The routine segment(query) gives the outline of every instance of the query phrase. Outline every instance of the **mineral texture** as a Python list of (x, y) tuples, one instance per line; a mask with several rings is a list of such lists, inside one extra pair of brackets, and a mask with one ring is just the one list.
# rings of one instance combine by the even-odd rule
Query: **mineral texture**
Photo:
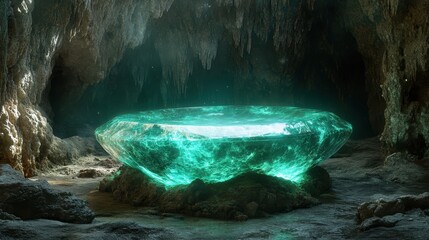
[(172, 186), (191, 183), (194, 179), (200, 179), (209, 183), (225, 181), (241, 174), (252, 171), (299, 182), (304, 172), (334, 154), (345, 142), (351, 134), (352, 126), (332, 113), (292, 107), (240, 106), (219, 106), (217, 107), (200, 107), (156, 110), (118, 116), (96, 130), (97, 139), (107, 152), (125, 164), (139, 170), (156, 181), (166, 186)]

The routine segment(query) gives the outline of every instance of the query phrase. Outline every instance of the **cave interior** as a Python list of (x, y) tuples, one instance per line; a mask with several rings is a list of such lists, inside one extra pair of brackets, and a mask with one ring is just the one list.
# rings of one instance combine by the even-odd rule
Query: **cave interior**
[[(386, 0), (380, 1), (356, 0), (186, 0), (74, 0), (58, 1), (7, 0), (0, 3), (0, 194), (0, 239), (110, 239), (141, 239), (294, 239), (323, 238), (427, 239), (429, 216), (429, 27), (429, 0)], [(126, 166), (106, 152), (97, 141), (94, 133), (97, 128), (117, 116), (136, 112), (199, 106), (289, 106), (330, 112), (354, 126), (350, 138), (336, 154), (306, 172), (302, 184), (250, 171), (223, 182), (211, 183), (196, 179), (188, 185), (170, 189), (156, 183), (135, 168)]]

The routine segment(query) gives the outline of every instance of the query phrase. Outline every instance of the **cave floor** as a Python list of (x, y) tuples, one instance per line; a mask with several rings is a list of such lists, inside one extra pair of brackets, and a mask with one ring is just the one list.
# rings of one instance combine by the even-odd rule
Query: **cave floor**
[[(288, 213), (275, 215), (261, 219), (256, 219), (240, 222), (193, 218), (172, 214), (158, 214), (154, 209), (134, 207), (116, 202), (109, 193), (101, 193), (97, 191), (98, 183), (102, 178), (76, 178), (74, 168), (82, 168), (91, 164), (92, 157), (84, 158), (74, 165), (41, 175), (36, 179), (45, 179), (56, 188), (73, 192), (78, 196), (87, 200), (91, 208), (97, 216), (92, 224), (79, 225), (47, 220), (17, 221), (2, 221), (0, 227), (8, 230), (15, 239), (139, 239), (143, 238), (156, 239), (342, 239), (346, 238), (371, 239), (426, 239), (429, 234), (429, 217), (419, 209), (407, 212), (401, 216), (401, 220), (393, 227), (378, 227), (365, 231), (360, 231), (356, 219), (357, 207), (363, 202), (384, 198), (390, 198), (408, 194), (418, 194), (429, 190), (429, 184), (424, 180), (426, 171), (403, 164), (398, 164), (393, 168), (384, 165), (377, 139), (370, 139), (362, 141), (350, 141), (340, 153), (321, 164), (332, 176), (332, 191), (321, 196), (321, 204), (307, 209), (299, 209)], [(100, 171), (111, 171), (108, 168)], [(97, 157), (102, 159), (107, 157)]]

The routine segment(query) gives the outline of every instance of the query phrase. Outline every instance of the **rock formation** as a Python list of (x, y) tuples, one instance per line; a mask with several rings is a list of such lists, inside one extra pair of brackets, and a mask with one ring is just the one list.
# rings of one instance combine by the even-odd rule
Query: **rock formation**
[(21, 219), (23, 220), (38, 219), (42, 218), (55, 220), (72, 223), (91, 223), (95, 216), (93, 212), (88, 208), (83, 200), (79, 199), (70, 193), (51, 189), (48, 183), (44, 181), (33, 181), (25, 179), (20, 173), (13, 169), (8, 165), (0, 164), (0, 219), (11, 220)]
[(386, 227), (393, 227), (399, 221), (403, 220), (403, 214), (414, 209), (419, 209), (427, 211), (429, 207), (429, 193), (427, 192), (418, 195), (409, 195), (387, 200), (383, 199), (379, 199), (375, 201), (366, 202), (361, 204), (358, 208), (357, 213), (357, 219), (360, 226), (361, 230), (368, 230), (368, 229), (381, 226)]
[(166, 190), (163, 185), (158, 185), (143, 175), (138, 170), (125, 166), (120, 168), (118, 172), (106, 178), (100, 183), (99, 190), (103, 192), (112, 192), (115, 199), (136, 206), (155, 207), (160, 214), (169, 213), (179, 213), (192, 216), (223, 219), (246, 220), (250, 218), (260, 218), (274, 213), (287, 212), (299, 208), (311, 207), (319, 202), (315, 197), (329, 190), (331, 186), (331, 180), (328, 173), (322, 167), (315, 167), (305, 173), (303, 182), (299, 185), (293, 182), (279, 178), (251, 172), (243, 174), (224, 182), (208, 184), (199, 179), (194, 180), (191, 184), (178, 186)]
[(373, 1), (361, 0), (359, 1), (347, 1), (346, 7), (349, 17), (347, 23), (357, 41), (361, 54), (365, 60), (367, 85), (370, 96), (369, 100), (370, 112), (375, 114), (384, 110), (385, 124), (381, 139), (387, 151), (391, 152), (400, 151), (408, 151), (422, 157), (425, 153), (429, 138), (427, 123), (428, 119), (428, 78), (429, 30), (429, 20), (427, 16), (429, 5), (428, 1), (409, 1), (387, 0), (374, 3)]
[[(1, 37), (1, 56), (7, 58), (0, 60), (2, 70), (0, 79), (2, 106), (0, 114), (1, 123), (0, 132), (0, 161), (6, 163), (23, 172), (25, 176), (33, 176), (36, 167), (43, 167), (48, 161), (63, 163), (72, 158), (72, 154), (63, 149), (70, 143), (53, 136), (51, 122), (49, 122), (50, 104), (48, 98), (52, 74), (61, 74), (62, 87), (61, 98), (72, 100), (89, 85), (101, 80), (111, 66), (119, 60), (125, 49), (137, 47), (143, 40), (148, 19), (161, 17), (164, 11), (168, 9), (172, 1), (120, 1), (86, 1), (82, 0), (70, 1), (45, 1), (41, 3), (28, 0), (20, 1), (2, 1), (0, 11), (2, 20)], [(61, 73), (56, 73), (54, 67), (61, 63)]]

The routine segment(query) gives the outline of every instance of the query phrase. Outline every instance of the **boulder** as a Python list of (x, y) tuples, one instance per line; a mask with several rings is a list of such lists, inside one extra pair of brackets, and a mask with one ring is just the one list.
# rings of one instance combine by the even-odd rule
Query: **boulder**
[(79, 178), (95, 178), (100, 177), (104, 175), (102, 171), (95, 169), (83, 169), (81, 170), (80, 170), (77, 176)]
[(0, 164), (0, 209), (5, 213), (4, 216), (12, 217), (15, 216), (23, 220), (38, 219), (48, 219), (71, 223), (91, 223), (94, 218), (94, 213), (89, 209), (84, 201), (70, 193), (52, 189), (46, 181), (32, 181), (25, 178), (18, 172), (8, 165)]
[(383, 199), (379, 199), (375, 201), (371, 201), (363, 203), (358, 207), (357, 214), (357, 218), (359, 223), (364, 223), (368, 219), (372, 219), (370, 222), (374, 220), (380, 223), (379, 219), (400, 213), (404, 213), (411, 210), (416, 209), (420, 209), (424, 210), (429, 208), (429, 192), (426, 192), (419, 195), (409, 195), (401, 196), (397, 198), (388, 200)]
[(178, 186), (166, 189), (161, 185), (153, 182), (137, 170), (123, 165), (119, 171), (100, 182), (99, 191), (112, 192), (114, 198), (120, 201), (139, 206), (156, 207), (161, 213), (178, 213), (192, 216), (223, 219), (245, 220), (249, 218), (257, 218), (276, 213), (287, 212), (299, 208), (309, 207), (319, 202), (314, 196), (329, 190), (331, 184), (329, 174), (322, 168), (318, 167), (305, 173), (305, 180), (302, 185), (280, 178), (253, 172), (243, 174), (224, 182), (214, 183), (207, 183), (199, 179), (194, 180), (191, 184)]

